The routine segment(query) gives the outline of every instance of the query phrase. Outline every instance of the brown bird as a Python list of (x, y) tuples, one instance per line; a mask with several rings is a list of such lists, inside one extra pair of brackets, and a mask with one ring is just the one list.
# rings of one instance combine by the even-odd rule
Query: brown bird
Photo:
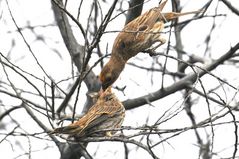
[(102, 83), (102, 89), (104, 90), (115, 82), (124, 68), (127, 61), (132, 57), (138, 54), (138, 53), (146, 50), (153, 46), (154, 44), (159, 43), (159, 44), (152, 48), (154, 50), (166, 42), (165, 38), (162, 38), (160, 33), (164, 28), (164, 23), (168, 22), (179, 17), (179, 16), (196, 13), (200, 12), (202, 11), (197, 11), (182, 13), (171, 12), (167, 13), (160, 13), (166, 4), (167, 0), (163, 1), (158, 7), (155, 7), (149, 10), (126, 25), (123, 30), (119, 33), (114, 42), (111, 57), (107, 64), (104, 66), (99, 76)]
[[(100, 94), (98, 99), (96, 102), (89, 110), (84, 116), (77, 121), (67, 126), (57, 128), (52, 131), (51, 134), (68, 134), (70, 138), (71, 137), (74, 137), (78, 139), (85, 137), (100, 136), (100, 137), (107, 136), (111, 136), (116, 133), (116, 130), (110, 130), (111, 129), (120, 128), (122, 124), (125, 114), (125, 109), (121, 102), (119, 100), (111, 90), (111, 87), (108, 87), (104, 92), (100, 91), (99, 94)], [(103, 129), (109, 129), (109, 130), (103, 131)]]

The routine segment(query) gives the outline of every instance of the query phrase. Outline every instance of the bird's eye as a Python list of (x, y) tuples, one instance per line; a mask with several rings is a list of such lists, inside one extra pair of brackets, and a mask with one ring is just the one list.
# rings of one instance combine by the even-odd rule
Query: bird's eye
[(108, 101), (112, 99), (113, 98), (111, 94), (106, 96), (105, 95), (105, 100)]
[(120, 48), (123, 49), (126, 47), (125, 43), (123, 42), (120, 43)]

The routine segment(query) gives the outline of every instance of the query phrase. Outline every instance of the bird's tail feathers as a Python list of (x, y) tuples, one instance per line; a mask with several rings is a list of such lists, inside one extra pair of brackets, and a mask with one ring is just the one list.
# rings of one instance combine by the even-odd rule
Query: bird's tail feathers
[(163, 18), (167, 21), (170, 21), (175, 19), (181, 16), (192, 14), (196, 14), (202, 12), (202, 10), (197, 10), (199, 11), (193, 11), (181, 13), (174, 12), (162, 13)]
[(74, 134), (78, 132), (82, 132), (81, 131), (80, 129), (82, 129), (78, 126), (71, 125), (73, 126), (68, 126), (60, 127), (55, 129), (51, 132), (49, 133), (52, 134)]
[(157, 8), (160, 10), (158, 11), (162, 11), (167, 2), (167, 0), (163, 1), (162, 4), (161, 2)]

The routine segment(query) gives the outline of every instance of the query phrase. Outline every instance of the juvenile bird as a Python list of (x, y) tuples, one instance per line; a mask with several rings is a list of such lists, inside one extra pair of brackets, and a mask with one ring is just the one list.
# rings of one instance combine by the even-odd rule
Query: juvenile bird
[(77, 121), (67, 126), (57, 128), (52, 131), (51, 134), (68, 134), (70, 138), (71, 137), (76, 137), (74, 138), (79, 139), (84, 137), (101, 136), (99, 137), (107, 136), (111, 136), (117, 132), (113, 130), (109, 130), (103, 131), (103, 129), (111, 129), (120, 128), (122, 124), (125, 114), (125, 109), (121, 102), (119, 100), (111, 90), (111, 87), (109, 87), (103, 92), (99, 92), (99, 97), (95, 104), (94, 104), (84, 116)]
[(128, 23), (124, 28), (118, 35), (115, 40), (113, 46), (111, 58), (108, 62), (103, 68), (99, 76), (102, 83), (102, 89), (105, 90), (115, 82), (124, 68), (127, 61), (132, 57), (138, 54), (138, 53), (147, 50), (155, 44), (160, 43), (151, 49), (157, 48), (167, 41), (163, 38), (162, 38), (160, 33), (164, 28), (164, 24), (183, 15), (191, 14), (201, 12), (197, 11), (182, 13), (171, 12), (167, 13), (160, 13), (166, 4), (167, 0), (163, 1), (158, 7), (154, 7), (135, 19)]

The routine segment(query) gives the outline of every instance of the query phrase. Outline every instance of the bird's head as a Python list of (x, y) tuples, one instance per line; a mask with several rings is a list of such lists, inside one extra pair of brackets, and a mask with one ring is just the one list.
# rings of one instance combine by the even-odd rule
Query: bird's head
[(124, 67), (125, 63), (123, 63), (123, 64), (119, 62), (121, 60), (116, 61), (111, 59), (110, 60), (103, 68), (99, 76), (99, 78), (102, 84), (102, 87), (103, 91), (104, 91), (115, 82), (118, 78)]
[(115, 96), (111, 89), (112, 89), (112, 86), (110, 86), (105, 90), (101, 89), (98, 93), (98, 98), (97, 103), (99, 104), (100, 103), (104, 103), (110, 101), (115, 98)]

